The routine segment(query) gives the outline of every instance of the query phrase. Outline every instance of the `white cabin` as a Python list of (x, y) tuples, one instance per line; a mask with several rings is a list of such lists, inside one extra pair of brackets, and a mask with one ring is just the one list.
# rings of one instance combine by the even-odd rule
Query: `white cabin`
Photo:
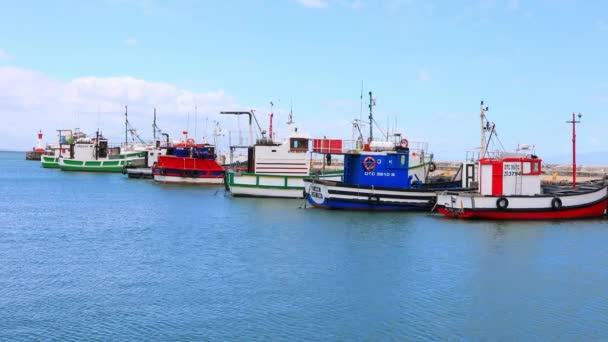
[(481, 195), (486, 196), (533, 196), (541, 193), (541, 168), (542, 160), (535, 157), (507, 157), (499, 159), (487, 158), (479, 160), (479, 190)]

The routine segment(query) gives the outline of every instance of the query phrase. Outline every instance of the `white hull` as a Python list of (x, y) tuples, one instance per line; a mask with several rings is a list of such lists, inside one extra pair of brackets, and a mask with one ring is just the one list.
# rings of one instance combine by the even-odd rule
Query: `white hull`
[(158, 175), (154, 175), (154, 180), (161, 183), (184, 184), (207, 184), (216, 185), (223, 184), (224, 180), (223, 178), (205, 178), (183, 177), (179, 177)]
[(300, 199), (304, 198), (303, 189), (280, 189), (248, 187), (242, 187), (235, 185), (229, 188), (233, 196), (254, 197), (262, 197), (283, 198), (287, 198)]

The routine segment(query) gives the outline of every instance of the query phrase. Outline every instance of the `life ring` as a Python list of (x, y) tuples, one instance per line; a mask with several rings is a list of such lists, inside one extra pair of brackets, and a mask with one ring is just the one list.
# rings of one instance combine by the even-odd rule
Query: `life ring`
[(195, 144), (195, 140), (193, 138), (189, 138), (186, 140), (186, 144), (189, 146), (194, 146)]
[(434, 172), (436, 169), (436, 164), (434, 162), (430, 162), (428, 166), (428, 171), (430, 172)]
[(500, 197), (496, 202), (496, 205), (499, 210), (503, 210), (507, 208), (509, 204), (508, 199), (504, 197)]
[(373, 156), (368, 156), (363, 160), (362, 164), (365, 170), (369, 172), (370, 171), (374, 170), (376, 166), (376, 161)]
[(403, 149), (405, 149), (409, 147), (409, 143), (407, 139), (403, 138), (400, 142), (400, 147)]
[(562, 202), (560, 198), (556, 197), (552, 199), (551, 204), (552, 209), (556, 210), (561, 208), (562, 206)]

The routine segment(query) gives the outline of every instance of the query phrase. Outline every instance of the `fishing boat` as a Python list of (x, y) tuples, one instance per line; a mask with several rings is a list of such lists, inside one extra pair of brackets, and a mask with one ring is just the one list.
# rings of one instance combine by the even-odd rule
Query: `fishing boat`
[(176, 144), (176, 146), (167, 148), (165, 154), (157, 156), (158, 160), (152, 167), (152, 174), (155, 181), (162, 183), (191, 184), (222, 184), (224, 180), (225, 169), (216, 162), (215, 146), (208, 144), (197, 144), (194, 139), (188, 137), (188, 131), (183, 131), (184, 138), (182, 142)]
[(448, 191), (443, 192), (438, 195), (437, 206), (439, 212), (448, 217), (457, 218), (510, 220), (567, 219), (597, 217), (604, 215), (607, 206), (608, 190), (604, 181), (581, 183), (575, 188), (570, 185), (541, 185), (541, 160), (533, 155), (529, 156), (507, 156), (500, 158), (484, 158), (479, 161), (480, 178), (479, 192), (469, 192), (465, 193)]
[[(294, 113), (290, 112), (287, 124), (291, 133), (284, 141), (277, 141), (272, 130), (272, 112), (270, 116), (269, 134), (266, 138), (266, 131), (262, 130), (258, 124), (261, 136), (252, 146), (246, 146), (248, 152), (247, 159), (247, 165), (246, 169), (232, 168), (226, 172), (225, 187), (233, 196), (243, 197), (304, 198), (304, 178), (312, 176), (311, 161), (308, 154), (310, 137), (299, 133), (292, 118)], [(325, 172), (321, 177), (325, 178), (340, 179), (342, 174), (342, 170), (330, 172)], [(248, 115), (250, 124), (253, 119), (257, 123), (254, 112), (223, 112), (221, 114)], [(236, 148), (242, 148), (242, 146), (231, 146), (231, 153)]]
[[(154, 179), (152, 169), (157, 162), (159, 157), (167, 154), (169, 148), (173, 146), (169, 139), (169, 135), (163, 132), (158, 126), (156, 120), (156, 108), (154, 108), (153, 122), (152, 126), (153, 130), (153, 139), (151, 144), (145, 143), (132, 127), (129, 131), (132, 137), (133, 149), (138, 150), (143, 150), (146, 154), (144, 164), (137, 167), (126, 167), (125, 172), (129, 178), (140, 179)], [(161, 136), (165, 138), (165, 142), (161, 141)]]
[(93, 139), (83, 137), (79, 138), (69, 145), (69, 156), (62, 155), (58, 157), (58, 164), (60, 169), (64, 171), (80, 171), (103, 172), (122, 172), (126, 167), (143, 163), (146, 153), (145, 151), (139, 151), (127, 152), (116, 154), (109, 154), (110, 150), (108, 144), (108, 140), (98, 131)]
[(79, 139), (87, 136), (77, 128), (73, 131), (68, 129), (57, 130), (58, 134), (56, 143), (47, 145), (46, 150), (44, 154), (40, 156), (41, 166), (44, 168), (59, 168), (59, 157), (70, 157), (70, 146), (74, 140), (74, 138)]
[[(462, 188), (462, 180), (471, 177), (467, 176), (460, 180), (431, 181), (428, 174), (435, 169), (431, 154), (420, 148), (410, 149), (410, 142), (398, 134), (393, 135), (393, 141), (374, 141), (373, 136), (373, 116), (372, 109), (374, 102), (370, 91), (370, 134), (367, 143), (363, 144), (363, 138), (361, 134), (354, 149), (334, 150), (332, 154), (341, 154), (344, 158), (344, 175), (341, 181), (308, 178), (304, 180), (307, 190), (307, 202), (316, 208), (354, 210), (401, 211), (429, 210), (436, 204), (436, 192), (443, 189), (454, 188)], [(321, 141), (312, 142), (315, 146), (312, 152), (327, 153), (323, 148), (317, 149), (318, 146), (340, 146), (341, 144), (334, 141)], [(469, 167), (464, 171), (475, 173)]]
[[(576, 185), (576, 157), (575, 143), (576, 139), (575, 126), (576, 121), (573, 113), (572, 123), (573, 127), (573, 180), (571, 185), (541, 185), (542, 160), (533, 153), (529, 154), (518, 153), (514, 154), (503, 153), (498, 156), (487, 156), (482, 144), (482, 157), (479, 161), (479, 191), (466, 193), (449, 191), (442, 192), (438, 196), (437, 207), (439, 212), (450, 218), (469, 219), (518, 220), (556, 220), (590, 218), (603, 216), (606, 212), (608, 200), (608, 184), (603, 180), (587, 182)], [(482, 137), (482, 142), (486, 139)]]

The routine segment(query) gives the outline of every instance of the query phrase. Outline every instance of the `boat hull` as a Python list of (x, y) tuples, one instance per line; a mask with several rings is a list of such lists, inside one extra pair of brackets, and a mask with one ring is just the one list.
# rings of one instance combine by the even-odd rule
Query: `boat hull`
[(347, 185), (339, 182), (331, 181), (323, 181), (306, 179), (305, 182), (310, 183), (307, 201), (314, 207), (326, 209), (349, 210), (382, 211), (428, 211), (436, 204), (436, 189), (397, 189), (370, 187)]
[[(607, 207), (608, 192), (605, 186), (596, 190), (578, 194), (574, 193), (566, 195), (518, 196), (474, 196), (468, 195), (464, 196), (456, 194), (445, 193), (438, 195), (438, 211), (446, 217), (464, 219), (513, 220), (555, 220), (578, 219), (598, 217), (605, 215)], [(498, 201), (505, 198), (507, 206), (499, 207)]]
[[(309, 175), (304, 176), (282, 175), (270, 175), (247, 173), (236, 173), (231, 171), (226, 174), (226, 186), (233, 196), (238, 197), (253, 197), (276, 198), (284, 198), (303, 199), (305, 195), (306, 184), (304, 183), (304, 179), (310, 177)], [(342, 175), (342, 171), (324, 174), (319, 176), (325, 179), (341, 179)]]
[(41, 166), (44, 168), (59, 168), (59, 158), (54, 156), (42, 155), (40, 161), (41, 159)]
[(223, 181), (223, 176), (219, 177), (189, 177), (175, 176), (154, 174), (154, 179), (156, 182), (170, 184), (187, 184), (210, 185), (218, 185), (223, 184), (224, 180)]
[(59, 168), (64, 171), (75, 171), (98, 172), (122, 172), (127, 164), (128, 166), (128, 161), (124, 160), (93, 161), (62, 160), (59, 160)]

